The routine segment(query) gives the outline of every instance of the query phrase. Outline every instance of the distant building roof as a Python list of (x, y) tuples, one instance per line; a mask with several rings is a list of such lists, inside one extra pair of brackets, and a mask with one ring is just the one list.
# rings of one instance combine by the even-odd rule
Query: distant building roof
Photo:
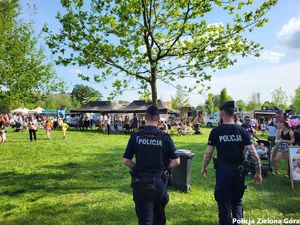
[[(78, 110), (72, 110), (69, 112), (74, 113), (93, 113), (91, 112), (100, 113), (144, 113), (147, 108), (152, 104), (151, 102), (147, 102), (143, 100), (135, 100), (125, 107), (124, 106), (120, 108), (120, 105), (114, 105), (109, 101), (98, 101), (90, 102), (84, 105)], [(175, 114), (180, 114), (176, 110), (170, 109), (164, 106), (162, 102), (158, 99), (158, 107), (160, 111), (160, 113), (164, 114), (168, 113)]]
[(124, 101), (115, 101), (113, 102), (112, 103), (112, 108), (114, 109), (118, 109), (116, 110), (120, 109), (123, 109), (128, 106), (130, 102)]
[[(140, 110), (144, 112), (145, 112), (145, 111), (148, 107), (152, 105), (152, 103), (151, 102), (147, 102), (143, 100), (134, 100), (134, 101), (129, 104), (129, 105), (124, 108), (124, 110), (131, 111), (131, 110), (136, 111), (140, 111)], [(158, 106), (159, 110), (163, 110), (167, 108), (164, 106), (160, 100), (158, 100)]]
[(262, 115), (276, 115), (276, 111), (272, 110), (255, 110), (254, 113), (255, 116)]
[(81, 107), (81, 110), (90, 110), (107, 111), (112, 110), (112, 105), (110, 101), (92, 101), (90, 102), (89, 102)]

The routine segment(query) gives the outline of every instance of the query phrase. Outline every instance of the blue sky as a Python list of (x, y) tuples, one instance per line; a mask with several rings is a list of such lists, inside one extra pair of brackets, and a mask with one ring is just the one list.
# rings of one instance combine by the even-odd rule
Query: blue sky
[[(212, 80), (208, 84), (213, 88), (208, 92), (219, 93), (222, 88), (226, 87), (229, 93), (235, 100), (242, 99), (247, 102), (252, 92), (261, 92), (261, 101), (271, 100), (271, 92), (276, 88), (282, 87), (288, 96), (294, 96), (294, 91), (300, 84), (300, 0), (279, 0), (278, 5), (272, 9), (268, 16), (270, 20), (263, 29), (257, 29), (247, 37), (260, 43), (264, 48), (259, 59), (252, 57), (239, 60), (239, 62), (229, 69), (218, 71), (214, 74)], [(40, 31), (46, 22), (52, 30), (57, 30), (60, 26), (58, 22), (55, 18), (56, 12), (62, 10), (59, 0), (19, 0), (24, 9), (22, 18), (34, 20), (36, 33)], [(72, 90), (73, 85), (81, 83), (89, 85), (97, 89), (107, 97), (109, 91), (103, 87), (107, 84), (97, 84), (84, 82), (77, 77), (77, 73), (86, 69), (75, 66), (61, 67), (63, 66), (55, 66), (54, 68), (59, 76), (66, 82), (69, 90)], [(165, 101), (171, 100), (169, 98), (177, 92), (173, 87), (160, 83), (158, 85), (158, 96)], [(129, 91), (116, 98), (130, 101), (139, 98), (137, 91)], [(202, 104), (205, 100), (205, 96), (199, 95), (191, 95), (190, 98), (192, 105)], [(225, 15), (218, 14), (213, 16), (209, 16), (208, 20), (212, 22), (222, 22), (226, 20)], [(33, 16), (27, 6), (28, 3), (36, 5), (37, 13)], [(45, 49), (50, 61), (52, 57), (44, 42), (41, 42)], [(96, 71), (87, 71), (92, 75)], [(261, 0), (256, 2), (261, 4)]]

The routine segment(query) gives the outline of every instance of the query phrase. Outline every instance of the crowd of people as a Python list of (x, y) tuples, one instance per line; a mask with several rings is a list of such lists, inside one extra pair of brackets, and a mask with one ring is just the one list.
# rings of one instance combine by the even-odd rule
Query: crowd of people
[[(36, 133), (38, 129), (45, 129), (46, 137), (51, 140), (51, 133), (52, 129), (60, 128), (63, 132), (63, 136), (66, 137), (67, 129), (71, 127), (78, 130), (92, 129), (95, 128), (109, 134), (131, 133), (143, 128), (145, 125), (145, 120), (144, 116), (134, 114), (132, 115), (103, 115), (97, 116), (89, 114), (82, 114), (73, 116), (67, 115), (65, 119), (52, 115), (39, 115), (41, 114), (32, 115), (20, 114), (6, 114), (0, 115), (0, 124), (1, 134), (0, 142), (3, 143), (6, 139), (6, 131), (8, 126), (10, 126), (17, 132), (28, 130), (30, 140), (36, 140)], [(281, 117), (278, 124), (278, 119), (272, 118), (268, 120), (263, 117), (256, 119), (246, 116), (243, 118), (240, 117), (236, 118), (236, 123), (240, 125), (249, 132), (252, 138), (258, 140), (257, 132), (260, 131), (263, 137), (268, 132), (268, 140), (271, 144), (272, 154), (271, 153), (272, 164), (274, 174), (277, 174), (279, 161), (282, 159), (287, 159), (287, 150), (290, 145), (300, 145), (300, 124), (297, 126), (292, 126), (287, 122), (287, 118)], [(199, 118), (186, 119), (171, 117), (167, 119), (161, 119), (158, 125), (159, 130), (169, 133), (171, 130), (175, 131), (179, 135), (184, 135), (190, 133), (201, 134)], [(260, 156), (266, 157), (267, 148), (262, 142), (258, 143), (254, 142)]]
[[(101, 130), (110, 134), (131, 133), (139, 129), (142, 129), (145, 125), (145, 120), (144, 116), (134, 114), (130, 115), (125, 114), (123, 115), (116, 115), (112, 116), (108, 115), (101, 115), (98, 117), (94, 116), (90, 116), (88, 113), (84, 115), (76, 115), (72, 117), (67, 115), (66, 120), (69, 126), (79, 130), (91, 129), (95, 128)], [(169, 117), (168, 119), (161, 119), (158, 126), (161, 131), (168, 132), (173, 128), (171, 127), (176, 127), (175, 131), (177, 131), (179, 135), (183, 135), (194, 132), (197, 134), (201, 134), (200, 129), (200, 124), (195, 122), (193, 120), (185, 120), (178, 118)]]
[(13, 128), (15, 132), (19, 132), (28, 131), (29, 133), (29, 137), (30, 141), (37, 141), (37, 131), (40, 129), (45, 129), (46, 137), (51, 140), (51, 132), (53, 128), (61, 128), (63, 133), (63, 137), (66, 138), (66, 133), (68, 126), (65, 119), (52, 115), (46, 116), (48, 115), (31, 115), (20, 113), (16, 114), (8, 115), (9, 114), (0, 115), (0, 126), (1, 134), (0, 143), (4, 143), (6, 139), (6, 131), (9, 126)]
[[(289, 119), (283, 114), (279, 114), (276, 118), (272, 118), (267, 121), (265, 118), (261, 118), (258, 120), (254, 120), (247, 116), (243, 119), (242, 127), (247, 130), (253, 140), (257, 152), (261, 159), (267, 159), (270, 157), (271, 170), (273, 175), (278, 175), (279, 166), (282, 159), (286, 160), (286, 169), (285, 176), (289, 178), (289, 166), (288, 162), (289, 158), (288, 151), (290, 146), (300, 146), (300, 122), (294, 126), (290, 126)], [(265, 133), (268, 133), (267, 142), (260, 139), (256, 133), (260, 130), (263, 137)]]

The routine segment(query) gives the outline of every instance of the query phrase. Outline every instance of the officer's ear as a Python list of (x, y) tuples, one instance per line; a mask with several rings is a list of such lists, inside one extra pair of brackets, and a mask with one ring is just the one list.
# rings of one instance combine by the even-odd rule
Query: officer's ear
[(221, 119), (224, 115), (224, 111), (220, 111), (220, 117)]

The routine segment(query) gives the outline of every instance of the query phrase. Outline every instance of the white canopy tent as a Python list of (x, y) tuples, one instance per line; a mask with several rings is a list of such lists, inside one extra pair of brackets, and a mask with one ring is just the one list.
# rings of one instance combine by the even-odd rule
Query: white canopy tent
[(41, 108), (42, 107), (37, 107), (37, 108), (30, 110), (29, 113), (35, 113), (39, 114), (43, 112), (45, 109)]
[(25, 108), (20, 108), (22, 107), (15, 109), (10, 112), (11, 113), (28, 113), (29, 111), (29, 109)]

